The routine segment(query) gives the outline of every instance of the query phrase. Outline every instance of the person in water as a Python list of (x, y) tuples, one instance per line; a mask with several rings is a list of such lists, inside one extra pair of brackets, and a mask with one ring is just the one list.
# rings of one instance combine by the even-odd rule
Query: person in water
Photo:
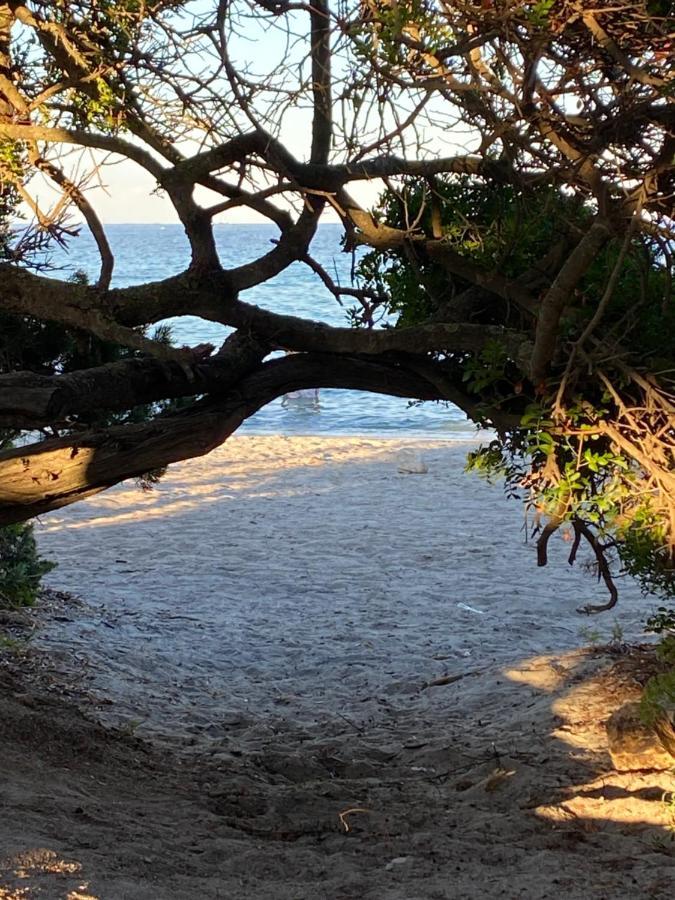
[[(320, 407), (319, 402), (319, 388), (313, 388), (311, 389), (301, 389), (287, 392), (283, 397), (281, 403), (282, 407), (286, 408), (290, 407), (297, 408), (313, 409), (318, 411)], [(294, 351), (285, 351), (286, 356), (293, 355)]]
[(286, 393), (282, 398), (281, 405), (286, 408), (291, 407), (296, 407), (311, 408), (317, 410), (320, 408), (319, 401), (319, 389), (315, 388), (313, 389), (302, 389)]

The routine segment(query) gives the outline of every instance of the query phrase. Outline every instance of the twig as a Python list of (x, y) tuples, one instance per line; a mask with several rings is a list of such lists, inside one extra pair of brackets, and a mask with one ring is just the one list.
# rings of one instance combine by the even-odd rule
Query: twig
[(480, 670), (473, 670), (462, 673), (442, 676), (425, 683), (420, 690), (424, 690), (436, 686), (445, 686), (456, 682), (468, 676), (480, 674)]
[(367, 808), (353, 807), (344, 810), (338, 813), (339, 821), (347, 834), (351, 829), (346, 817), (352, 814), (361, 813), (369, 814), (373, 811)]
[(363, 729), (359, 728), (353, 721), (346, 716), (336, 710), (336, 715), (349, 725), (349, 726), (355, 730), (358, 735), (363, 735)]
[[(606, 611), (613, 608), (618, 600), (618, 591), (612, 578), (605, 554), (605, 547), (598, 540), (586, 523), (579, 519), (574, 517), (573, 524), (575, 535), (584, 536), (593, 550), (597, 561), (599, 575), (603, 580), (610, 594), (610, 599), (606, 604), (598, 605), (588, 605), (577, 610), (588, 614), (593, 614)], [(575, 536), (575, 544), (578, 543)]]

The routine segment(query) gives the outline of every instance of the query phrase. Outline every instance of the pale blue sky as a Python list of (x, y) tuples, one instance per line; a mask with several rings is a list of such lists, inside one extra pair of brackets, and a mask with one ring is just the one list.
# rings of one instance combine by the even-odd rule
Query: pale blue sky
[[(86, 189), (88, 198), (104, 223), (169, 223), (179, 221), (171, 204), (157, 189), (153, 177), (135, 163), (122, 160), (99, 168), (96, 178), (90, 180)], [(278, 73), (286, 63), (294, 69), (301, 58), (300, 46), (306, 51), (304, 38), (296, 52), (287, 48), (283, 33), (262, 26), (259, 18), (246, 21), (245, 35), (235, 41), (231, 51), (237, 63), (245, 61), (257, 70), (262, 67)], [(289, 109), (284, 113), (281, 136), (291, 152), (301, 159), (308, 158), (311, 118), (309, 109)], [(31, 183), (31, 190), (44, 211), (58, 200), (59, 194), (41, 177)], [(375, 202), (383, 187), (380, 181), (353, 185), (350, 189), (355, 198), (368, 207)], [(453, 131), (440, 126), (434, 129), (434, 150), (439, 153), (462, 152), (454, 139)], [(261, 221), (260, 217), (244, 206), (219, 216), (216, 221), (239, 222)], [(74, 163), (78, 155), (72, 153), (70, 170), (82, 173), (93, 168), (92, 161), (99, 163), (104, 156), (86, 150), (79, 164)], [(201, 12), (216, 7), (216, 0), (195, 0), (191, 10)], [(221, 199), (198, 188), (196, 199), (208, 205)], [(183, 58), (192, 71), (200, 69), (201, 59), (197, 53)], [(297, 26), (298, 34), (306, 34), (305, 14)], [(326, 216), (335, 220), (336, 214), (330, 211)], [(224, 102), (231, 102), (228, 97), (224, 86)]]

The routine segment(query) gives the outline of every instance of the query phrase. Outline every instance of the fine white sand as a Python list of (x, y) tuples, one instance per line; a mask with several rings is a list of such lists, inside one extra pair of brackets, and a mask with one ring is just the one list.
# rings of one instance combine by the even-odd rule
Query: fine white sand
[[(576, 610), (590, 601), (605, 602), (607, 593), (579, 563), (572, 569), (565, 562), (569, 545), (557, 536), (551, 541), (550, 566), (538, 570), (533, 542), (526, 543), (522, 507), (504, 498), (501, 490), (462, 470), (471, 445), (350, 438), (236, 437), (210, 456), (174, 466), (155, 489), (145, 493), (129, 483), (45, 518), (39, 528), (40, 548), (60, 561), (49, 584), (81, 596), (87, 605), (71, 622), (57, 621), (40, 636), (44, 646), (75, 652), (94, 692), (111, 702), (103, 711), (107, 722), (134, 722), (139, 732), (175, 737), (205, 732), (212, 737), (251, 720), (281, 719), (307, 725), (339, 720), (340, 715), (362, 722), (390, 714), (390, 703), (420, 713), (430, 702), (419, 690), (424, 683), (446, 674), (476, 673), (503, 663), (586, 644), (589, 637), (608, 641), (617, 627), (625, 638), (638, 637), (649, 605), (627, 584), (616, 611), (591, 619)], [(429, 470), (424, 474), (399, 473), (421, 461)]]
[[(537, 570), (533, 543), (525, 543), (521, 508), (462, 469), (468, 445), (318, 437), (237, 437), (209, 457), (175, 466), (151, 493), (128, 484), (45, 518), (38, 528), (40, 547), (60, 561), (49, 582), (82, 598), (82, 604), (55, 603), (36, 614), (43, 622), (30, 643), (28, 687), (0, 690), (3, 816), (0, 820), (0, 898), (90, 900), (462, 900), (485, 898), (632, 900), (636, 897), (672, 898), (672, 814), (664, 799), (675, 793), (675, 775), (612, 772), (603, 723), (615, 707), (639, 695), (649, 655), (622, 647), (622, 641), (643, 637), (641, 623), (655, 605), (627, 584), (615, 612), (589, 619), (575, 610), (606, 595), (588, 574), (566, 566), (567, 544), (555, 536), (549, 569)], [(62, 703), (64, 694), (84, 708), (86, 719)], [(615, 638), (610, 649), (571, 649)], [(92, 716), (122, 731), (90, 725)], [(428, 468), (424, 474), (400, 473), (399, 468)]]

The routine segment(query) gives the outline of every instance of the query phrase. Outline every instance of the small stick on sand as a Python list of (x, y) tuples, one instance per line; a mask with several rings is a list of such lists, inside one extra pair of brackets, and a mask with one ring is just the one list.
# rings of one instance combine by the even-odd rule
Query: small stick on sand
[(372, 810), (365, 808), (354, 807), (341, 811), (338, 815), (341, 823), (346, 833), (350, 831), (350, 826), (346, 817), (352, 814), (360, 813), (364, 813), (368, 814), (372, 812)]
[(423, 685), (421, 691), (431, 687), (448, 685), (456, 682), (466, 677), (473, 675), (480, 674), (480, 670), (472, 670), (467, 672), (451, 675), (447, 675), (439, 677)]

